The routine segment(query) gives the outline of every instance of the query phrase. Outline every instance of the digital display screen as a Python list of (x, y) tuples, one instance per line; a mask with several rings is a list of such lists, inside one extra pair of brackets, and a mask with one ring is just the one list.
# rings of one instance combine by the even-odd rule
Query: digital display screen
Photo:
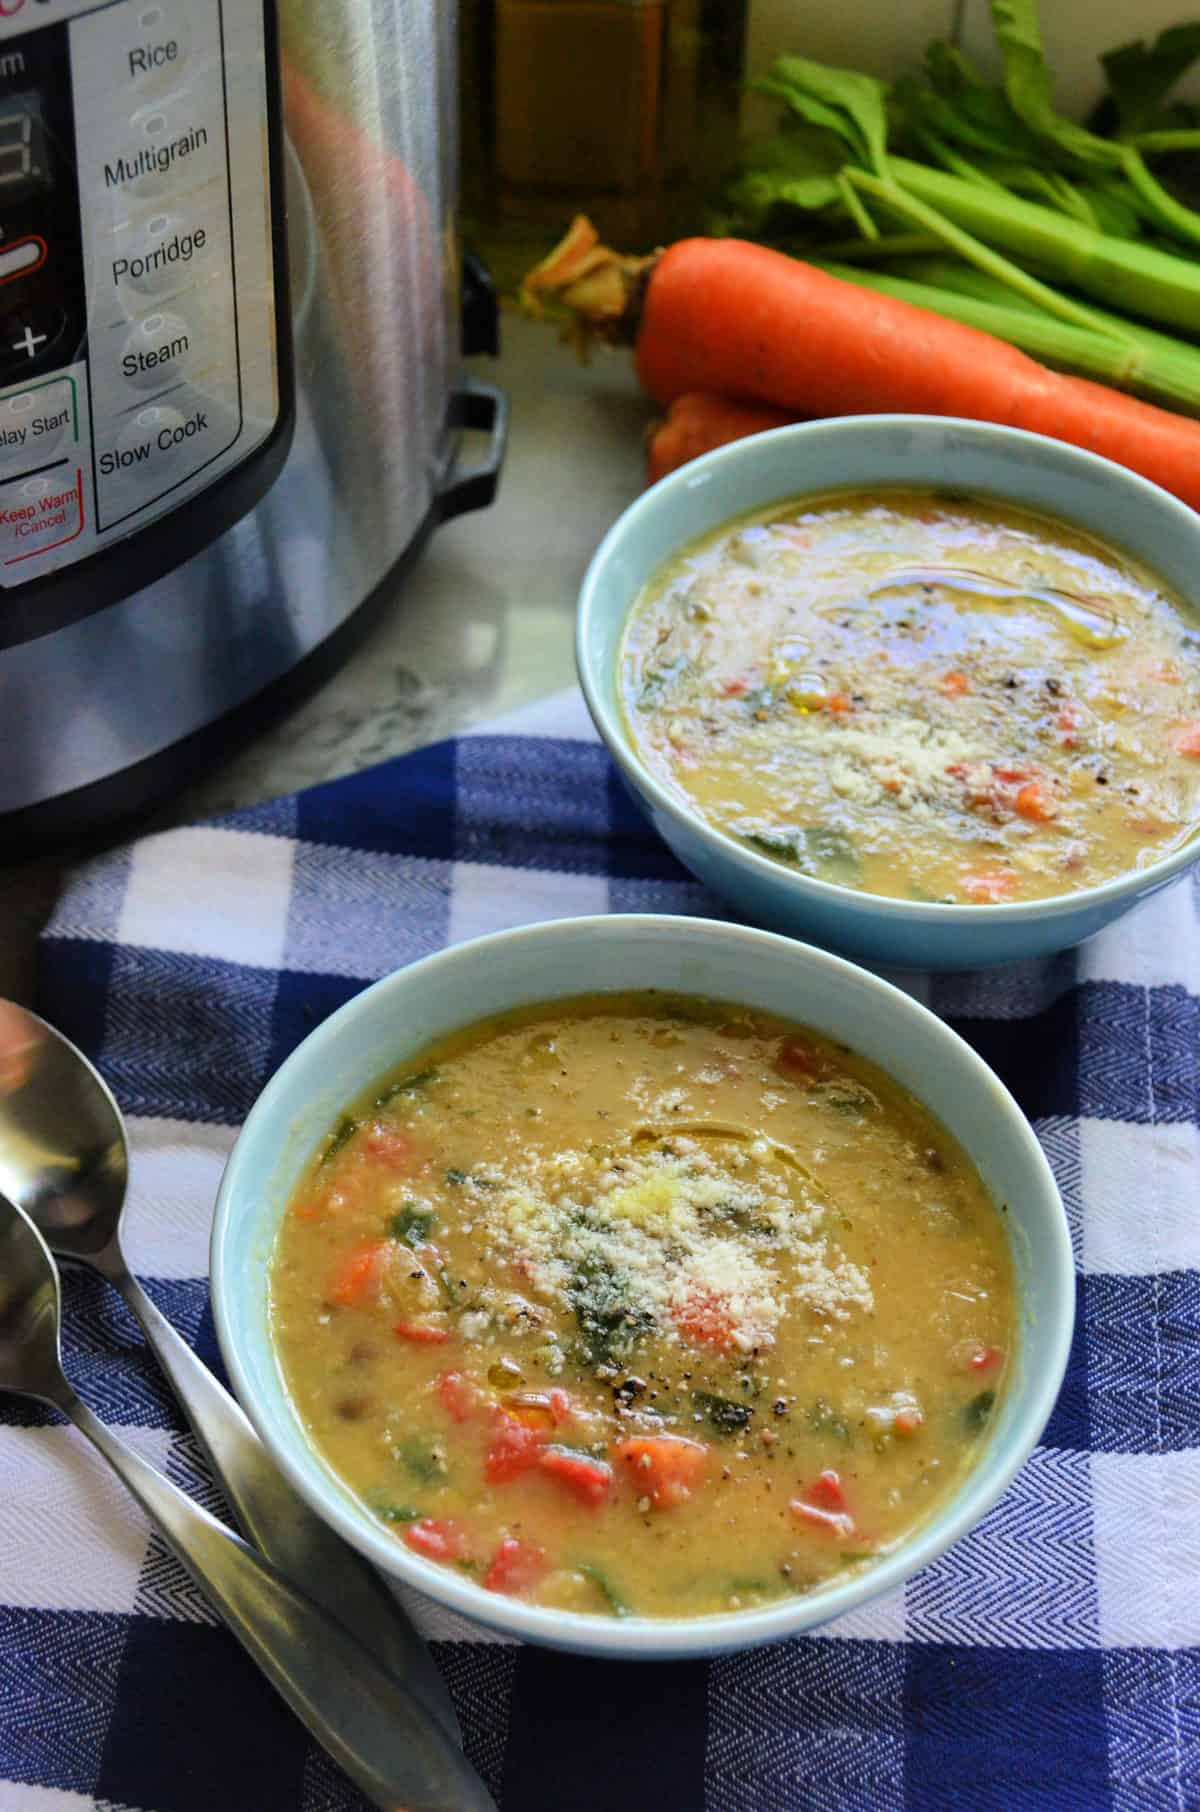
[(0, 101), (0, 202), (16, 199), (46, 180), (45, 132), (39, 96), (34, 92), (9, 96)]

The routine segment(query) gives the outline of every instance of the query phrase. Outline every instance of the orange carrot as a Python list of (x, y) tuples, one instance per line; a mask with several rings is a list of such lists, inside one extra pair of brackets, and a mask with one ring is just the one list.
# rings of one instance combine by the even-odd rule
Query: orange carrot
[(647, 437), (647, 479), (651, 484), (693, 459), (729, 442), (789, 423), (798, 417), (760, 404), (749, 404), (702, 392), (690, 392), (678, 397), (671, 403), (665, 418), (654, 424)]
[(618, 1443), (615, 1450), (617, 1457), (631, 1469), (635, 1489), (639, 1497), (647, 1496), (656, 1509), (675, 1508), (689, 1497), (693, 1488), (701, 1482), (707, 1465), (708, 1449), (704, 1444), (687, 1438), (668, 1434), (634, 1436)]
[(354, 1248), (339, 1261), (331, 1278), (326, 1297), (330, 1304), (347, 1307), (361, 1303), (377, 1281), (390, 1252), (389, 1242), (374, 1241)]
[[(554, 283), (554, 254), (526, 279), (523, 298), (536, 311), (547, 298), (571, 311), (579, 335), (591, 328), (610, 340), (634, 342), (637, 374), (650, 394), (663, 406), (696, 391), (760, 401), (789, 414), (815, 416), (881, 412), (916, 412), (969, 418), (1031, 430), (1103, 455), (1163, 486), (1194, 507), (1200, 507), (1200, 421), (1180, 417), (1090, 381), (1054, 373), (1003, 341), (904, 301), (853, 285), (775, 250), (731, 238), (681, 240), (653, 259), (628, 259), (610, 251), (608, 267), (601, 265), (594, 229), (586, 276), (578, 285)], [(589, 295), (603, 289), (605, 305), (589, 315)], [(577, 220), (572, 229), (577, 258), (585, 235)]]
[(948, 696), (961, 696), (971, 692), (972, 688), (969, 676), (962, 671), (952, 670), (944, 674), (939, 684), (940, 690)]
[(1178, 753), (1193, 757), (1200, 757), (1200, 722), (1185, 727), (1176, 739), (1175, 746)]
[(733, 1343), (734, 1322), (727, 1297), (710, 1288), (697, 1289), (672, 1311), (672, 1318), (677, 1329), (690, 1343), (708, 1346), (719, 1351), (726, 1351)]
[(990, 871), (970, 874), (963, 877), (962, 888), (968, 899), (975, 903), (994, 903), (1010, 897), (1014, 891), (1016, 877), (1010, 873)]
[(1022, 786), (1016, 795), (1015, 806), (1017, 813), (1026, 819), (1037, 822), (1048, 822), (1058, 816), (1058, 807), (1047, 786), (1041, 781), (1034, 779)]

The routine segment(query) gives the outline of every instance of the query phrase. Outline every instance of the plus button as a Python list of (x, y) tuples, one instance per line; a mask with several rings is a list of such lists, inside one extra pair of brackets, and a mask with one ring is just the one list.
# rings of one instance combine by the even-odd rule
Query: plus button
[(48, 339), (46, 334), (34, 334), (30, 326), (26, 325), (22, 337), (16, 341), (11, 343), (13, 350), (23, 350), (31, 361), (36, 355), (37, 348)]

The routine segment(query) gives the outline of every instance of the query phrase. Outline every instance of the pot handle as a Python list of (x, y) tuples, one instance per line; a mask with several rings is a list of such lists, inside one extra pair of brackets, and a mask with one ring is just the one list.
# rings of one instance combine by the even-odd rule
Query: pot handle
[(470, 376), (461, 380), (451, 400), (449, 413), (450, 427), (482, 430), (490, 433), (490, 444), (483, 460), (466, 466), (453, 462), (443, 480), (437, 496), (438, 520), (445, 521), (466, 512), (486, 507), (495, 499), (508, 436), (509, 404), (506, 393), (498, 387)]

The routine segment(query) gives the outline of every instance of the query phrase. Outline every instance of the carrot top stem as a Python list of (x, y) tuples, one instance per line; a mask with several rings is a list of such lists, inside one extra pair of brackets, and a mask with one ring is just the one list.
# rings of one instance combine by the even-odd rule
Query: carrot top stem
[(645, 286), (660, 254), (638, 257), (620, 253), (602, 244), (595, 226), (583, 215), (577, 215), (563, 239), (522, 280), (519, 299), (523, 311), (542, 319), (548, 310), (562, 321), (564, 334), (583, 358), (594, 340), (629, 346), (635, 339)]

